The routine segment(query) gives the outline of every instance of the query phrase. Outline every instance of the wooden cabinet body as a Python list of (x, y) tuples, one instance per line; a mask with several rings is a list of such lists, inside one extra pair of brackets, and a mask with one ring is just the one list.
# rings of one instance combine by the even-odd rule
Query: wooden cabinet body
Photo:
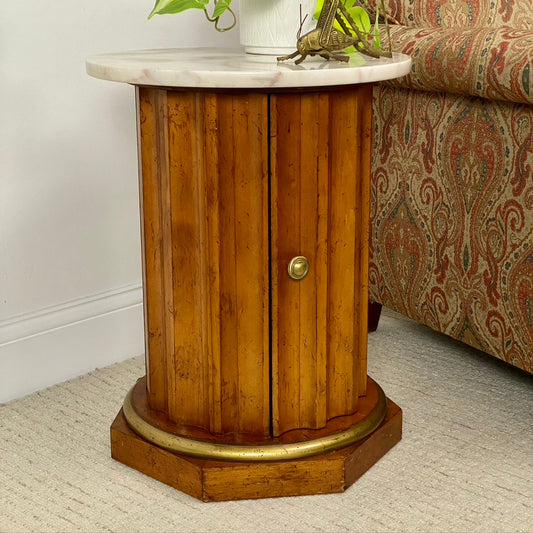
[[(167, 413), (170, 420), (179, 425), (197, 427), (216, 435), (266, 438), (299, 428), (323, 429), (331, 419), (356, 413), (358, 398), (366, 389), (368, 193), (371, 126), (371, 86), (365, 85), (345, 90), (279, 94), (189, 92), (139, 87), (143, 231), (145, 275), (147, 380), (149, 407)], [(290, 278), (287, 265), (294, 256), (306, 256), (310, 266), (308, 276), (298, 281)]]
[[(364, 419), (380, 399), (375, 383), (367, 379), (367, 286), (369, 183), (371, 143), (371, 84), (315, 90), (222, 90), (137, 87), (145, 305), (146, 379), (137, 383), (130, 401), (143, 419), (170, 434), (202, 442), (253, 447), (295, 443), (338, 434)], [(112, 428), (113, 457), (200, 498), (211, 500), (342, 491), (401, 438), (401, 414), (390, 401), (388, 417), (367, 440), (348, 448), (288, 462), (217, 462), (217, 458), (190, 458), (148, 442), (131, 431), (119, 414)], [(296, 280), (289, 275), (288, 265), (295, 256), (305, 256), (310, 268), (304, 279)]]

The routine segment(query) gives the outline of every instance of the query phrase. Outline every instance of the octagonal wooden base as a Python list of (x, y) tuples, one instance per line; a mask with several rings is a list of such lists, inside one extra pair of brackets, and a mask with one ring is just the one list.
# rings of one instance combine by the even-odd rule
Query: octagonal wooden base
[(203, 501), (219, 501), (343, 492), (401, 440), (402, 428), (402, 411), (394, 402), (388, 399), (388, 411), (385, 420), (371, 435), (353, 445), (337, 451), (293, 461), (252, 463), (220, 462), (196, 459), (170, 452), (146, 441), (130, 429), (121, 410), (111, 426), (111, 454), (114, 459), (149, 476)]

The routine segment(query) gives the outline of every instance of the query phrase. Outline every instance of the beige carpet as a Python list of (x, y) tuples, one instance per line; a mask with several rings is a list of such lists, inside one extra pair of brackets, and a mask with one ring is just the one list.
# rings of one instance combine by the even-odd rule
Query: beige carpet
[(368, 532), (533, 532), (533, 506), (532, 381), (529, 376), (390, 312), (385, 314), (378, 330), (369, 339), (370, 373), (404, 410), (404, 440), (344, 494), (204, 504), (109, 459), (108, 428), (127, 390), (144, 371), (141, 358), (130, 360), (0, 407), (0, 532), (83, 532), (321, 532), (363, 531)]

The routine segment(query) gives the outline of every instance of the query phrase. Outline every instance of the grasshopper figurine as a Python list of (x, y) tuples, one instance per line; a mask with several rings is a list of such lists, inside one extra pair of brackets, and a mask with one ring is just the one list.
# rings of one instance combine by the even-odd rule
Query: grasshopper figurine
[[(276, 58), (279, 62), (292, 59), (299, 55), (300, 56), (294, 63), (299, 64), (308, 56), (318, 55), (328, 60), (333, 59), (347, 62), (350, 58), (342, 51), (351, 46), (355, 46), (358, 51), (373, 57), (384, 55), (390, 56), (389, 52), (384, 54), (372, 49), (366, 40), (360, 33), (355, 23), (343, 4), (340, 0), (325, 0), (316, 28), (301, 36), (301, 26), (297, 38), (297, 50), (291, 55)], [(344, 32), (338, 30), (333, 27), (335, 20), (340, 24)], [(350, 27), (356, 36), (352, 37)], [(347, 20), (350, 29), (346, 24)]]

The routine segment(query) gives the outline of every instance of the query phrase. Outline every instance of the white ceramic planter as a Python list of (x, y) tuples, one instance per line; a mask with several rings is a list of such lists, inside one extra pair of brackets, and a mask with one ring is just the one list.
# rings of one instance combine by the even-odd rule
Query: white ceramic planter
[(240, 0), (239, 5), (240, 40), (247, 53), (277, 55), (290, 53), (296, 50), (297, 35), (300, 25), (300, 4), (301, 6), (302, 18), (308, 15), (302, 30), (302, 35), (316, 26), (317, 21), (312, 18), (316, 7), (317, 0)]

